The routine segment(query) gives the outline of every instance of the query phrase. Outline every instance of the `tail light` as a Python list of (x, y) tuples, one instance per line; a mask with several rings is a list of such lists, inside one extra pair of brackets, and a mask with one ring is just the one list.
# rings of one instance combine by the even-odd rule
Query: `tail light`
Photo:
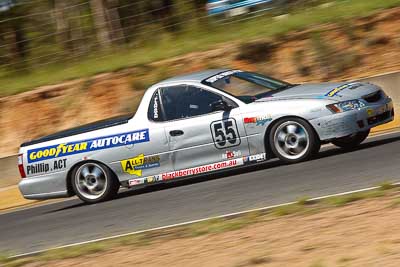
[(26, 178), (26, 176), (23, 164), (23, 154), (19, 154), (18, 157), (18, 166), (21, 177), (22, 178)]

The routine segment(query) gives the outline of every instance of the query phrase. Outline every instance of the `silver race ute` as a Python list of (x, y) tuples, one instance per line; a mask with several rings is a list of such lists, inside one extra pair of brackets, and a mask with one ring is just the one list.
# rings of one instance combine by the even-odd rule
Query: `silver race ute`
[(26, 199), (47, 199), (76, 195), (85, 202), (94, 203), (114, 198), (121, 186), (131, 188), (172, 181), (184, 177), (201, 175), (268, 160), (277, 157), (285, 163), (294, 163), (306, 160), (318, 153), (321, 144), (330, 142), (345, 149), (354, 148), (366, 139), (371, 128), (394, 120), (394, 111), (392, 101), (381, 88), (373, 84), (356, 82), (310, 84), (292, 84), (254, 73), (237, 70), (209, 70), (201, 72), (172, 78), (156, 84), (147, 90), (135, 115), (116, 118), (91, 124), (54, 134), (22, 144), (19, 152), (18, 163), (22, 179), (19, 185), (20, 190)]

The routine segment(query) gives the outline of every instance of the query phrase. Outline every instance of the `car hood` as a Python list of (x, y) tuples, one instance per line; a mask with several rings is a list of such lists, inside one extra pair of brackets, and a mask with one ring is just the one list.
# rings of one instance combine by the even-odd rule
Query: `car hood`
[(312, 99), (326, 99), (328, 100), (339, 101), (357, 99), (362, 97), (373, 93), (381, 89), (377, 86), (369, 83), (353, 82), (344, 82), (340, 83), (329, 83), (309, 84), (297, 85), (293, 87), (276, 92), (269, 96), (264, 98), (258, 99), (257, 102), (272, 101), (276, 100), (289, 99), (305, 99), (303, 98)]

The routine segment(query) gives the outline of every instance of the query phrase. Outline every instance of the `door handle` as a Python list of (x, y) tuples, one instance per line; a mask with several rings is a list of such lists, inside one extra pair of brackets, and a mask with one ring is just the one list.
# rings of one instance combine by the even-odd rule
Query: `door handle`
[(173, 130), (169, 132), (171, 136), (179, 136), (184, 134), (185, 133), (181, 130)]

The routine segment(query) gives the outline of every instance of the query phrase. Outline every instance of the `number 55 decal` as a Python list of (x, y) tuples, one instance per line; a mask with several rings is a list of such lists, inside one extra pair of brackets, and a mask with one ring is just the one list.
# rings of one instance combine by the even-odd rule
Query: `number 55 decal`
[(210, 126), (215, 146), (219, 149), (236, 146), (240, 145), (241, 142), (237, 126), (235, 119), (231, 118), (228, 119), (212, 122)]

